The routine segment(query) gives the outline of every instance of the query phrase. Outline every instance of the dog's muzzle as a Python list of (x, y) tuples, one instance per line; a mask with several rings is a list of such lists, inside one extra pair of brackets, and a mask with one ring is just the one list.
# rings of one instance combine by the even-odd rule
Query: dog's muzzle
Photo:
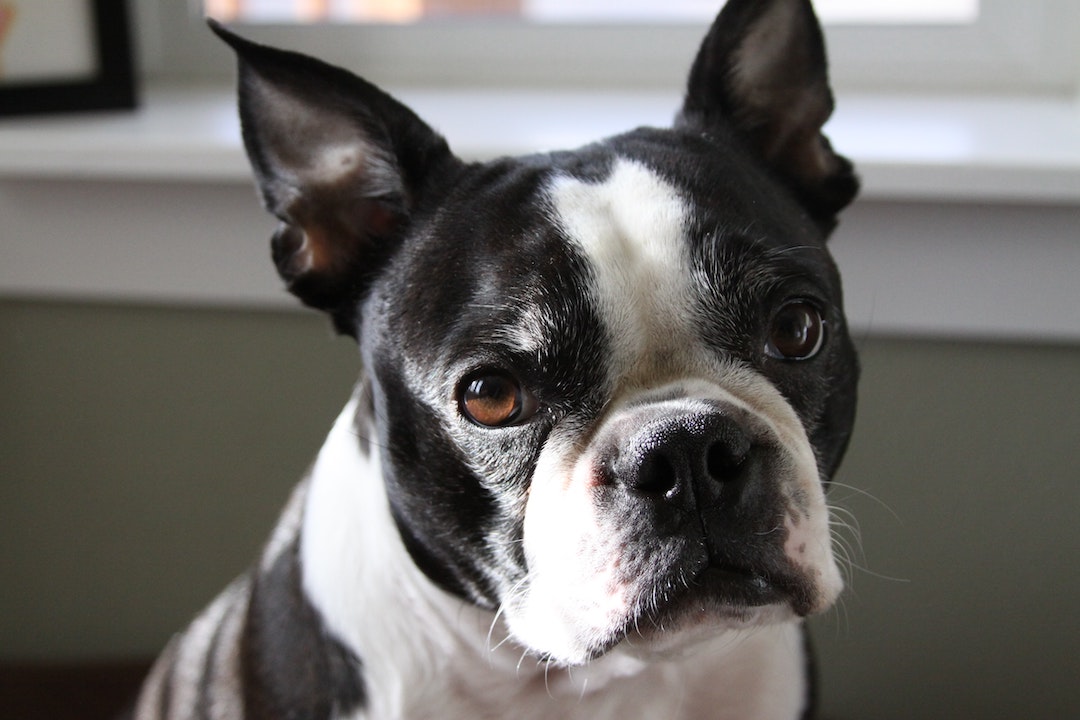
[(601, 448), (596, 470), (610, 506), (625, 517), (647, 517), (640, 543), (664, 545), (669, 539), (679, 538), (677, 558), (670, 558), (669, 577), (683, 579), (690, 591), (735, 606), (750, 607), (789, 601), (796, 613), (804, 614), (810, 609), (804, 583), (785, 555), (786, 519), (791, 513), (790, 462), (767, 424), (744, 409), (718, 400), (676, 400), (648, 404), (628, 411), (618, 421), (610, 424), (596, 441)]
[(797, 416), (779, 394), (763, 383), (746, 381), (737, 394), (708, 383), (672, 385), (614, 406), (584, 444), (569, 439), (548, 443), (537, 467), (526, 509), (524, 542), (529, 578), (505, 609), (510, 628), (526, 645), (572, 664), (598, 656), (629, 636), (638, 650), (681, 629), (718, 630), (789, 620), (824, 610), (843, 587), (831, 553), (827, 510), (815, 456)]

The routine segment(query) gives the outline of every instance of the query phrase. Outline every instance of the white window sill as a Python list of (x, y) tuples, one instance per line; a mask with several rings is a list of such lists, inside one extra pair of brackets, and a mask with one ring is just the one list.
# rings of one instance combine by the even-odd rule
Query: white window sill
[[(873, 199), (1080, 202), (1080, 103), (1069, 99), (1043, 98), (880, 96), (843, 96), (827, 131), (836, 147), (855, 161), (863, 180), (863, 198)], [(249, 172), (242, 154), (232, 92), (224, 89), (150, 88), (136, 113), (0, 120), (0, 177), (147, 179), (190, 181), (249, 181)], [(405, 90), (398, 95), (447, 136), (456, 152), (471, 160), (544, 150), (570, 148), (640, 125), (668, 125), (680, 98), (676, 93)]]
[[(845, 276), (849, 316), (858, 333), (1080, 342), (1080, 230), (1080, 105), (1070, 100), (1037, 98), (948, 98), (844, 96), (828, 131), (836, 147), (854, 160), (863, 179), (862, 199), (846, 212), (832, 245)], [(155, 88), (136, 114), (0, 120), (0, 295), (262, 307), (292, 306), (265, 259), (265, 241), (273, 224), (258, 208), (241, 146), (231, 91), (223, 89)], [(459, 154), (471, 160), (575, 146), (640, 125), (667, 125), (679, 101), (678, 94), (412, 90), (398, 95), (445, 135)]]

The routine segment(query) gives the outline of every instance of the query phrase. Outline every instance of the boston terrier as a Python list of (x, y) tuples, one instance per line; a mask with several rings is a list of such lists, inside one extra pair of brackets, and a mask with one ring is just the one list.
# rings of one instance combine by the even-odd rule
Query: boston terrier
[(245, 145), (266, 208), (281, 221), (272, 241), (273, 259), (289, 290), (358, 342), (363, 375), (307, 476), (297, 487), (258, 561), (170, 643), (153, 668), (134, 709), (136, 719), (405, 719), (800, 718), (812, 715), (814, 692), (802, 620), (831, 606), (841, 590), (824, 493), (849, 441), (855, 407), (857, 361), (844, 319), (840, 278), (825, 241), (858, 186), (852, 168), (820, 132), (833, 107), (820, 28), (808, 0), (729, 0), (704, 40), (671, 129), (640, 128), (579, 149), (478, 163), (464, 161), (414, 112), (367, 81), (311, 58), (254, 44), (213, 26), (239, 57), (239, 108)]

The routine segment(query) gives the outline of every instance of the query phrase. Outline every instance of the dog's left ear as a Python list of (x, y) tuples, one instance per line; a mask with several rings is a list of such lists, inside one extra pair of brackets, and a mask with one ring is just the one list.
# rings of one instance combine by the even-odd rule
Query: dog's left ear
[(341, 333), (357, 334), (357, 306), (372, 281), (398, 247), (416, 208), (427, 196), (446, 186), (450, 175), (461, 165), (441, 137), (404, 105), (356, 75), (306, 56), (263, 46), (238, 37), (211, 21), (210, 28), (237, 52), (239, 71), (239, 108), (245, 147), (267, 210), (282, 222), (271, 242), (274, 262), (289, 290), (307, 304), (329, 313)]
[(859, 188), (850, 161), (835, 153), (821, 129), (833, 110), (833, 98), (828, 82), (826, 57), (821, 28), (809, 0), (729, 0), (706, 37), (691, 70), (685, 102), (675, 124), (704, 133), (733, 126), (794, 191), (804, 205), (819, 222), (830, 228), (837, 212), (851, 202)]

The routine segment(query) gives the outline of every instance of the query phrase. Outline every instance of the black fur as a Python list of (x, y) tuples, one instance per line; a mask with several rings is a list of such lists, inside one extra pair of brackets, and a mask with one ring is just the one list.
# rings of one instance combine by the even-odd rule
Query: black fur
[(269, 572), (253, 574), (251, 597), (241, 648), (241, 656), (245, 717), (263, 720), (292, 720), (296, 718), (327, 720), (346, 715), (362, 707), (365, 701), (365, 691), (360, 660), (329, 633), (302, 590), (297, 541), (278, 558)]

